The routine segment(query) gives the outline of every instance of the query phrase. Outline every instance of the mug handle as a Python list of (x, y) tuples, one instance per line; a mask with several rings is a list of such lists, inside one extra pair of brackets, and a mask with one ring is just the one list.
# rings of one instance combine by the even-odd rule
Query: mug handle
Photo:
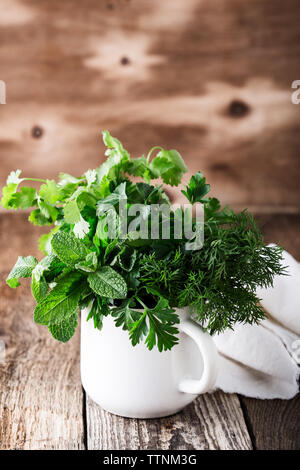
[(203, 360), (203, 372), (200, 379), (183, 379), (179, 384), (179, 390), (182, 392), (192, 394), (202, 394), (208, 392), (213, 386), (216, 380), (218, 369), (218, 353), (214, 341), (210, 335), (202, 330), (202, 328), (189, 318), (188, 318), (181, 321), (179, 325), (179, 331), (183, 332), (194, 340), (198, 347)]

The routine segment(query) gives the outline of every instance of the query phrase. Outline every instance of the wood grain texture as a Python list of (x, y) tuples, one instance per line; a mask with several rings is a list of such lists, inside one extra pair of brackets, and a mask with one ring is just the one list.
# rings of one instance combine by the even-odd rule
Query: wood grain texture
[(298, 394), (293, 400), (260, 400), (252, 398), (241, 397), (246, 419), (253, 439), (254, 448), (260, 450), (300, 450), (300, 428), (299, 424), (300, 412), (300, 395)]
[(105, 157), (98, 133), (106, 127), (119, 137), (135, 157), (145, 152), (155, 144), (177, 149), (183, 154), (191, 171), (200, 170), (206, 174), (215, 195), (226, 204), (253, 207), (258, 211), (264, 212), (275, 207), (283, 211), (299, 212), (300, 145), (299, 138), (300, 119), (299, 106), (291, 104), (291, 83), (300, 76), (300, 34), (299, 23), (300, 5), (298, 0), (247, 0), (174, 0), (168, 3), (157, 0), (87, 0), (80, 2), (73, 0), (4, 0), (0, 21), (0, 78), (7, 83), (7, 105), (0, 107), (0, 153), (1, 159), (0, 186), (12, 168), (23, 168), (27, 175), (55, 178), (60, 171), (73, 171), (76, 175), (100, 164)]
[(84, 434), (82, 410), (82, 391), (79, 374), (79, 333), (66, 345), (60, 344), (53, 339), (46, 328), (34, 324), (32, 316), (34, 304), (30, 294), (30, 283), (25, 281), (17, 291), (11, 290), (5, 283), (5, 279), (16, 257), (16, 253), (36, 253), (36, 227), (30, 226), (23, 215), (10, 214), (0, 217), (1, 268), (0, 297), (0, 339), (5, 345), (5, 358), (2, 350), (0, 365), (0, 449), (84, 449)]
[[(249, 432), (255, 447), (259, 449), (300, 449), (299, 426), (299, 396), (290, 401), (272, 400), (259, 400), (240, 397), (242, 409), (236, 395), (226, 395), (221, 392), (201, 396), (191, 405), (175, 416), (158, 420), (134, 420), (117, 417), (104, 412), (87, 397), (85, 410), (79, 374), (79, 354), (78, 333), (70, 343), (63, 345), (53, 341), (47, 330), (33, 323), (32, 318), (33, 302), (30, 295), (28, 282), (22, 282), (22, 286), (15, 291), (5, 286), (4, 280), (18, 254), (27, 255), (37, 255), (36, 243), (41, 230), (28, 224), (23, 213), (0, 214), (1, 275), (0, 294), (0, 340), (6, 343), (6, 358), (4, 363), (1, 349), (0, 362), (0, 449), (83, 449), (85, 438), (89, 449), (99, 449), (247, 449), (252, 447)], [(280, 242), (295, 256), (300, 260), (300, 215), (274, 215), (258, 216), (268, 242)], [(84, 424), (86, 418), (86, 436)]]
[[(300, 395), (298, 394), (294, 399), (286, 401), (284, 400), (261, 400), (250, 398), (240, 397), (248, 427), (253, 438), (254, 447), (258, 449), (277, 450), (300, 450), (300, 428), (299, 424), (300, 412)], [(258, 217), (264, 232), (266, 242), (273, 242), (280, 243), (300, 262), (300, 216), (294, 215), (274, 214), (276, 215), (267, 215)]]
[(106, 413), (87, 396), (87, 448), (95, 450), (110, 450), (114, 449), (125, 450), (200, 450), (207, 449), (212, 450), (216, 449), (229, 450), (233, 449), (240, 450), (253, 449), (237, 396), (226, 394), (222, 392), (200, 396), (180, 413), (166, 418), (145, 420), (128, 419)]

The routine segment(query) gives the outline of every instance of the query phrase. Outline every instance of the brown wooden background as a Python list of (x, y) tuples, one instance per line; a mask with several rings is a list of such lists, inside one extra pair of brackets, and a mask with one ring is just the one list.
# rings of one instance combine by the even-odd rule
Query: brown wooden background
[[(79, 174), (100, 164), (104, 159), (100, 131), (105, 128), (121, 139), (134, 157), (157, 145), (179, 149), (192, 171), (201, 170), (206, 174), (216, 196), (237, 208), (248, 207), (258, 213), (267, 241), (281, 243), (300, 260), (300, 161), (300, 105), (291, 104), (291, 83), (300, 77), (300, 0), (133, 0), (0, 0), (0, 78), (7, 84), (7, 105), (0, 105), (0, 187), (12, 169), (22, 168), (27, 176), (55, 178), (60, 171)], [(79, 378), (79, 333), (66, 345), (58, 345), (44, 328), (32, 322), (33, 303), (27, 283), (15, 294), (4, 282), (17, 254), (36, 254), (36, 241), (41, 231), (29, 225), (24, 214), (0, 214), (1, 267), (0, 272), (0, 339), (6, 343), (6, 361), (0, 371), (0, 448), (11, 449), (61, 448), (118, 449), (216, 449), (299, 449), (299, 396), (289, 401), (276, 400), (264, 401), (221, 393), (201, 396), (188, 408), (174, 417), (151, 421), (126, 420), (105, 414), (83, 392)]]
[(224, 202), (240, 207), (246, 206), (258, 212), (299, 212), (300, 178), (299, 149), (300, 107), (291, 103), (291, 82), (300, 78), (300, 5), (298, 0), (168, 0), (0, 0), (0, 78), (7, 84), (7, 105), (0, 105), (0, 187), (4, 184), (7, 173), (21, 167), (27, 175), (54, 177), (62, 170), (79, 174), (88, 168), (98, 166), (103, 159), (103, 146), (98, 134), (105, 127), (121, 139), (135, 157), (155, 145), (176, 148), (182, 153), (192, 171), (200, 169), (206, 174), (215, 194)]

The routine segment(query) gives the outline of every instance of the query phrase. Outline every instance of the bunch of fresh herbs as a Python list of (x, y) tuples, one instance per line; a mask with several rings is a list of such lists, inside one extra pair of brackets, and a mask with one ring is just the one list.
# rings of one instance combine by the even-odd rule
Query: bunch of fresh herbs
[[(191, 204), (200, 203), (204, 205), (204, 245), (200, 250), (187, 251), (185, 238), (177, 239), (172, 230), (167, 240), (160, 235), (155, 240), (148, 236), (138, 237), (134, 231), (121, 238), (117, 227), (114, 238), (110, 237), (105, 222), (108, 212), (113, 213), (118, 227), (120, 201), (125, 201), (126, 212), (134, 204), (139, 203), (151, 234), (151, 219), (148, 207), (154, 204), (171, 204), (162, 186), (152, 185), (151, 181), (159, 178), (166, 184), (178, 186), (187, 168), (178, 151), (155, 147), (145, 156), (133, 159), (120, 142), (106, 131), (103, 134), (107, 159), (99, 168), (87, 171), (80, 178), (67, 174), (60, 174), (59, 181), (22, 178), (20, 169), (11, 173), (4, 188), (1, 203), (5, 209), (32, 209), (29, 219), (33, 224), (53, 226), (48, 233), (41, 236), (38, 247), (45, 257), (39, 261), (34, 256), (20, 257), (6, 279), (11, 288), (18, 287), (20, 278), (32, 277), (31, 290), (37, 304), (34, 313), (34, 321), (47, 326), (54, 338), (66, 342), (74, 335), (78, 321), (78, 309), (90, 306), (89, 320), (101, 331), (104, 316), (113, 315), (116, 326), (128, 331), (132, 344), (135, 345), (144, 340), (150, 350), (156, 345), (160, 351), (171, 349), (178, 341), (178, 316), (175, 309), (189, 306), (193, 317), (211, 334), (233, 327), (236, 322), (257, 323), (264, 315), (255, 292), (258, 287), (271, 286), (274, 275), (283, 273), (281, 248), (266, 246), (253, 218), (247, 211), (236, 214), (227, 207), (222, 209), (218, 200), (207, 196), (210, 188), (200, 171), (191, 178), (183, 193)], [(39, 190), (23, 184), (32, 181), (41, 182)], [(170, 209), (171, 227), (179, 212)], [(142, 182), (132, 183), (129, 176), (140, 177)]]

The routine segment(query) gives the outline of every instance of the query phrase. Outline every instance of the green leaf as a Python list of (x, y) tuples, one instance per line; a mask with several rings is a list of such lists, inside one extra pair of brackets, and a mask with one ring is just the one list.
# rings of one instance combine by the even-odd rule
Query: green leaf
[(146, 318), (147, 310), (146, 308), (143, 313), (139, 312), (138, 311), (140, 318), (134, 322), (131, 326), (130, 332), (129, 335), (133, 346), (137, 345), (148, 332), (148, 327), (146, 322)]
[(34, 210), (33, 210), (28, 218), (28, 219), (32, 224), (37, 226), (52, 225), (53, 221), (48, 219), (41, 211), (40, 209), (36, 209)]
[(108, 266), (104, 266), (94, 273), (89, 274), (88, 279), (89, 284), (92, 290), (97, 294), (101, 296), (110, 298), (115, 299), (121, 299), (126, 298), (127, 294), (127, 286), (125, 281), (122, 276), (110, 267)]
[(37, 303), (41, 302), (46, 296), (48, 292), (49, 288), (47, 283), (44, 277), (43, 276), (38, 280), (34, 277), (32, 278), (31, 289), (32, 294)]
[(38, 262), (36, 258), (32, 256), (24, 257), (20, 256), (20, 258), (19, 256), (15, 265), (9, 274), (6, 280), (7, 284), (11, 287), (14, 288), (18, 287), (21, 283), (17, 280), (20, 278), (24, 278), (31, 277), (33, 269), (34, 269)]
[(19, 177), (22, 172), (20, 169), (19, 169), (15, 171), (10, 171), (12, 172), (8, 175), (6, 183), (8, 184), (6, 185), (15, 184), (17, 185), (23, 181), (23, 179)]
[(82, 239), (89, 233), (90, 228), (90, 224), (82, 217), (80, 217), (80, 221), (76, 222), (73, 229), (74, 234), (77, 238)]
[(98, 262), (96, 253), (95, 252), (91, 252), (86, 256), (85, 260), (75, 264), (75, 268), (81, 271), (86, 272), (92, 272), (96, 271)]
[(40, 210), (42, 215), (48, 220), (52, 223), (57, 219), (59, 212), (57, 208), (46, 202), (38, 198), (38, 206)]
[(60, 198), (60, 192), (59, 187), (55, 181), (53, 180), (46, 180), (46, 183), (41, 185), (39, 192), (39, 196), (46, 202), (50, 204), (56, 204), (56, 203)]
[(103, 325), (103, 317), (109, 315), (110, 311), (105, 299), (104, 300), (99, 298), (100, 297), (96, 297), (93, 301), (91, 308), (91, 309), (87, 318), (87, 321), (93, 318), (94, 324), (94, 328), (101, 330)]
[(187, 168), (180, 154), (175, 150), (161, 150), (157, 155), (152, 161), (149, 166), (150, 170), (158, 177), (162, 177), (163, 181), (168, 184), (177, 186), (181, 182), (182, 176), (186, 171), (187, 173)]
[(8, 210), (12, 208), (17, 208), (15, 207), (14, 206), (14, 196), (16, 192), (18, 185), (13, 183), (9, 183), (8, 185), (3, 187), (2, 191), (2, 195), (1, 204), (4, 208)]
[(170, 308), (169, 303), (165, 298), (160, 298), (155, 308), (147, 311), (150, 324), (149, 333), (145, 341), (150, 351), (157, 343), (158, 351), (169, 350), (178, 342), (178, 337), (176, 336), (179, 332), (177, 328), (172, 325), (179, 323), (179, 318), (174, 309)]
[(52, 247), (54, 251), (61, 260), (66, 264), (70, 266), (75, 266), (75, 264), (82, 260), (84, 260), (89, 251), (87, 247), (83, 242), (79, 240), (71, 233), (67, 233), (60, 231), (53, 235), (51, 242)]
[(65, 343), (71, 339), (75, 332), (78, 324), (78, 314), (77, 312), (67, 319), (59, 323), (49, 325), (49, 330), (54, 338), (64, 343)]
[[(174, 325), (179, 322), (179, 318), (177, 314), (174, 314), (175, 310), (169, 307), (169, 302), (164, 298), (160, 298), (155, 308), (152, 309), (146, 308), (140, 318), (131, 325), (130, 336), (133, 346), (137, 344), (147, 335), (145, 342), (149, 350), (152, 350), (156, 344), (160, 352), (164, 350), (170, 350), (174, 345), (178, 343), (178, 339), (177, 335), (179, 331)], [(149, 327), (147, 324), (147, 318), (148, 319)]]
[(22, 187), (19, 192), (14, 193), (11, 200), (11, 204), (13, 208), (25, 209), (31, 207), (35, 204), (36, 200), (36, 190), (35, 188), (27, 187)]
[(135, 322), (139, 319), (141, 314), (140, 312), (130, 308), (129, 306), (132, 299), (128, 299), (122, 303), (120, 307), (113, 308), (111, 311), (112, 316), (115, 318), (115, 323), (117, 327), (123, 326), (122, 327), (123, 330), (131, 330), (132, 327)]
[(72, 201), (67, 202), (64, 208), (64, 214), (65, 222), (69, 224), (73, 224), (80, 221), (81, 215), (76, 201), (72, 200)]
[(186, 191), (181, 191), (193, 205), (194, 203), (198, 202), (207, 202), (207, 200), (203, 199), (206, 194), (210, 191), (210, 185), (206, 184), (206, 180), (202, 173), (201, 172), (197, 172), (196, 174), (191, 177), (189, 184), (186, 187), (185, 185)]
[(83, 286), (80, 273), (72, 272), (63, 277), (60, 281), (51, 291), (36, 307), (34, 313), (34, 321), (40, 324), (47, 325), (60, 323), (70, 318), (75, 312), (77, 310), (79, 299)]

